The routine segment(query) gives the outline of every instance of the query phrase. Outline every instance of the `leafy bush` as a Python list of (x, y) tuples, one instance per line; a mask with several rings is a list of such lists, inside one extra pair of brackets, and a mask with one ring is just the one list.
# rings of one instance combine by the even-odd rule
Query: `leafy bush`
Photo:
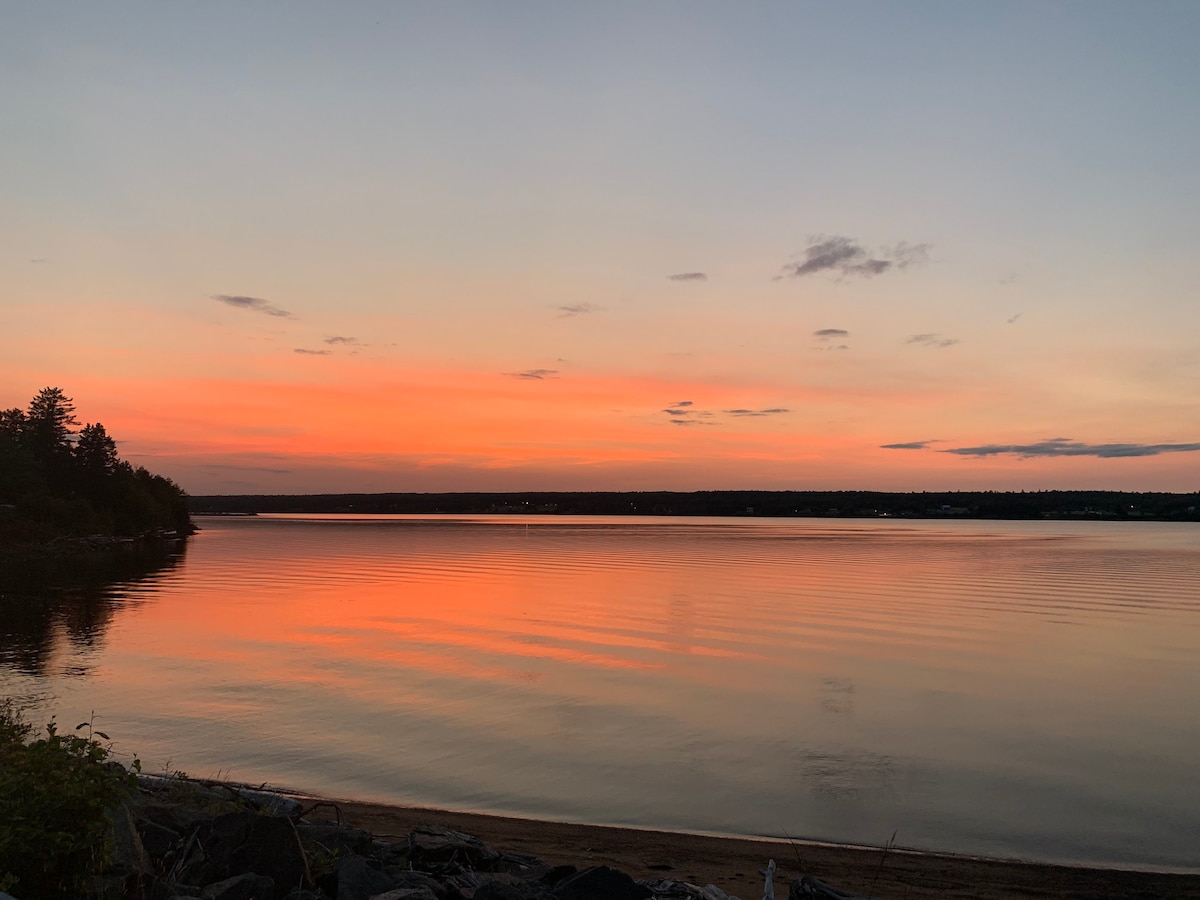
[(53, 720), (47, 725), (45, 736), (30, 740), (32, 732), (9, 700), (0, 706), (0, 851), (0, 890), (13, 891), (24, 900), (86, 896), (111, 857), (112, 845), (106, 811), (130, 796), (136, 786), (136, 776), (110, 759), (110, 747), (96, 739), (109, 740), (103, 732), (93, 732), (90, 723), (82, 723), (72, 734), (60, 734)]

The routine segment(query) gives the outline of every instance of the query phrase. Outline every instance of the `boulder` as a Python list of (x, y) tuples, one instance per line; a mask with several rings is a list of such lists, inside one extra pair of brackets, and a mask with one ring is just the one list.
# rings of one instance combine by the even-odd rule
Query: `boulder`
[(194, 864), (189, 864), (187, 872), (191, 881), (206, 884), (248, 873), (269, 877), (282, 892), (306, 885), (306, 863), (292, 826), (288, 820), (246, 811), (219, 815), (201, 831), (200, 844), (204, 849), (204, 856)]
[(367, 858), (355, 854), (346, 857), (339, 864), (336, 871), (336, 900), (370, 900), (371, 897), (388, 892), (396, 886), (391, 877), (380, 869), (374, 867)]
[(558, 900), (643, 900), (651, 896), (651, 889), (634, 881), (629, 875), (606, 866), (599, 866), (586, 869), (559, 882), (553, 889), (552, 894)]
[(480, 871), (489, 871), (500, 855), (486, 847), (479, 839), (444, 827), (429, 825), (422, 825), (410, 833), (408, 840), (408, 853), (414, 867), (431, 871), (451, 870), (458, 868)]
[(318, 844), (326, 850), (335, 855), (355, 854), (368, 855), (372, 854), (373, 840), (372, 835), (365, 830), (323, 821), (311, 822), (301, 822), (296, 825), (297, 832), (305, 844)]

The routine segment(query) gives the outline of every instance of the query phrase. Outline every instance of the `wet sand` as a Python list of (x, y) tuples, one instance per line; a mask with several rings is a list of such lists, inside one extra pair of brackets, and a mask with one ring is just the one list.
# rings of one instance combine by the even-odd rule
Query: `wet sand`
[[(336, 800), (344, 822), (390, 839), (402, 838), (420, 824), (442, 825), (476, 836), (493, 848), (531, 854), (550, 864), (609, 865), (640, 879), (672, 878), (699, 884), (713, 884), (743, 900), (757, 900), (762, 896), (764, 879), (759, 873), (771, 858), (776, 859), (775, 896), (786, 899), (790, 880), (801, 875), (812, 875), (843, 891), (886, 900), (920, 900), (924, 898), (1097, 898), (1200, 898), (1200, 874), (1175, 874), (1076, 867), (931, 854), (806, 843), (713, 837), (600, 826), (570, 824)], [(311, 815), (334, 817), (332, 808)]]

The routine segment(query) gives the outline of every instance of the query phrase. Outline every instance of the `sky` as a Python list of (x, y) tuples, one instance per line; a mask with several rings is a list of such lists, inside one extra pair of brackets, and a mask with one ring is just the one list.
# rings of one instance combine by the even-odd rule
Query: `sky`
[(517, 490), (1200, 490), (1200, 5), (1187, 2), (616, 2), (7, 4), (0, 35), (0, 408), (24, 407), (43, 386), (58, 386), (74, 399), (81, 422), (102, 422), (127, 460), (172, 478), (192, 494)]

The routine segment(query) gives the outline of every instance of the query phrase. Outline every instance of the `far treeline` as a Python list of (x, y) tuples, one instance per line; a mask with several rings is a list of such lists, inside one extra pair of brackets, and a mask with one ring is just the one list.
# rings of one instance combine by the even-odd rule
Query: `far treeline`
[(73, 402), (61, 389), (47, 387), (32, 399), (27, 410), (15, 409), (0, 410), (0, 545), (44, 543), (61, 538), (93, 536), (133, 537), (170, 532), (185, 535), (194, 532), (185, 492), (171, 480), (119, 459), (116, 442), (99, 422), (78, 426)]
[(1084, 519), (1200, 521), (1200, 494), (1140, 493), (1105, 491), (975, 492), (894, 493), (857, 491), (703, 491), (695, 492), (537, 492), (515, 493), (421, 493), (199, 496), (188, 498), (193, 514), (322, 513), (394, 514), (509, 514), (714, 516), (958, 518), (999, 519)]

